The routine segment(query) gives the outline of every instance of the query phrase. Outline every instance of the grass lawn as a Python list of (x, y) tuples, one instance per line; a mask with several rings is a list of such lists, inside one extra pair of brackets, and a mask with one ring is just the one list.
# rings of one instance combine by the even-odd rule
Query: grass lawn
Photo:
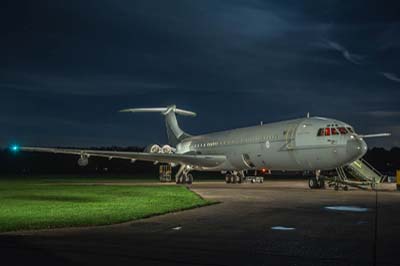
[(211, 204), (212, 202), (205, 200), (182, 186), (140, 186), (136, 185), (122, 186), (97, 185), (61, 184), (30, 180), (8, 181), (2, 180), (0, 184), (0, 232), (33, 229), (55, 228), (64, 227), (113, 224), (160, 214)]

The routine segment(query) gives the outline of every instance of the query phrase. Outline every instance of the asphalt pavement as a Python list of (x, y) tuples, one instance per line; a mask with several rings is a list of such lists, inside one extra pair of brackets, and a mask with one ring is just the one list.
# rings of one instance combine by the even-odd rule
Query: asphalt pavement
[(226, 184), (222, 182), (202, 182), (193, 184), (190, 188), (204, 198), (215, 200), (221, 202), (215, 205), (109, 226), (32, 231), (0, 234), (0, 249), (2, 261), (10, 265), (89, 265), (262, 265), (400, 265), (398, 252), (400, 245), (400, 192), (387, 190), (378, 192), (357, 190), (345, 191), (335, 191), (331, 189), (314, 190), (308, 189), (306, 181), (268, 181), (261, 184)]

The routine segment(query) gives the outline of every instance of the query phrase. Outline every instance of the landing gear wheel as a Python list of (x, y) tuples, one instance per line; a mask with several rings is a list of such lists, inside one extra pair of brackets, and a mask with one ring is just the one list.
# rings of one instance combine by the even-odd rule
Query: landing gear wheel
[(349, 190), (348, 186), (344, 186), (343, 189), (344, 191), (348, 191)]
[(318, 181), (318, 188), (321, 189), (325, 189), (325, 181), (324, 180), (320, 178)]
[(236, 177), (235, 175), (235, 183), (241, 183), (241, 178), (238, 174)]
[(320, 179), (322, 178), (317, 179), (316, 177), (311, 177), (310, 179), (309, 177), (308, 184), (311, 189), (318, 189), (325, 188), (325, 184), (324, 180)]
[(187, 174), (186, 179), (186, 183), (188, 184), (192, 184), (193, 182), (193, 178), (192, 174)]
[(235, 177), (236, 176), (232, 175), (230, 177), (230, 183), (235, 183)]
[(315, 178), (309, 178), (308, 182), (309, 188), (313, 189), (316, 188), (317, 184), (316, 185), (317, 181)]
[(228, 173), (225, 177), (225, 181), (227, 184), (230, 183), (230, 176)]

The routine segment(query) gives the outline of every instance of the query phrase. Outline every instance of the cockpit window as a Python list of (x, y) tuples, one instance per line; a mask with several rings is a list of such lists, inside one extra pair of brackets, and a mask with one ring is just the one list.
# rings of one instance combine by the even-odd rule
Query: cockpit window
[(325, 136), (330, 136), (331, 134), (331, 129), (329, 128), (325, 128)]
[(354, 131), (351, 127), (347, 127), (347, 129), (350, 133), (354, 133)]
[(332, 135), (339, 135), (339, 133), (337, 129), (335, 128), (331, 128), (331, 131)]
[(324, 136), (337, 135), (342, 134), (340, 135), (345, 135), (349, 133), (354, 133), (354, 132), (351, 128), (339, 127), (328, 127), (324, 128), (320, 128), (318, 131), (317, 136)]

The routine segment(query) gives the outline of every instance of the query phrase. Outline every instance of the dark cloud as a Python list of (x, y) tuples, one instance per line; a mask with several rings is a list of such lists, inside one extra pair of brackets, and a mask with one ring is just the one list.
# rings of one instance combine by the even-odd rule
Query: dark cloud
[(386, 78), (392, 81), (396, 82), (400, 82), (400, 76), (399, 78), (396, 74), (387, 72), (381, 72), (382, 75)]
[[(173, 103), (199, 113), (199, 118), (182, 120), (189, 132), (199, 133), (289, 118), (305, 115), (309, 111), (314, 115), (322, 115), (339, 118), (353, 124), (363, 133), (384, 129), (397, 131), (400, 124), (397, 116), (377, 116), (373, 112), (400, 112), (396, 99), (400, 96), (395, 72), (399, 67), (399, 5), (394, 1), (281, 1), (277, 2), (253, 0), (239, 1), (183, 1), (18, 1), (1, 3), (0, 26), (3, 36), (0, 46), (0, 122), (7, 128), (0, 133), (0, 145), (6, 145), (12, 138), (19, 139), (28, 144), (53, 145), (103, 145), (108, 144), (131, 145), (165, 141), (161, 117), (151, 115), (120, 115), (117, 110), (129, 107), (159, 106)], [(392, 138), (378, 141), (373, 145), (394, 146)]]
[(353, 53), (352, 53), (346, 49), (346, 48), (339, 44), (339, 43), (327, 40), (321, 43), (321, 47), (322, 47), (340, 52), (345, 59), (350, 62), (357, 65), (362, 64), (362, 59), (363, 61), (364, 56)]

